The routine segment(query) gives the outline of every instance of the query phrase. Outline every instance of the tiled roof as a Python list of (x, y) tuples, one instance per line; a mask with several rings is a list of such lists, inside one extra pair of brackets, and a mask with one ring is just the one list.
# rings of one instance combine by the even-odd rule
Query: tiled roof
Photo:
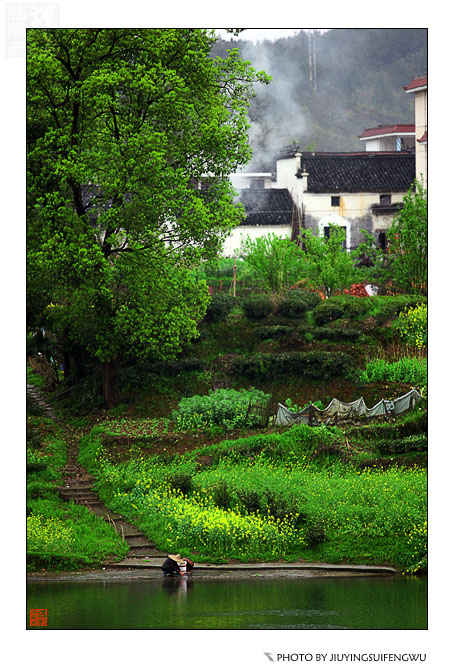
[(343, 192), (347, 193), (362, 192), (405, 192), (411, 187), (415, 178), (415, 157), (413, 153), (401, 152), (365, 152), (361, 153), (313, 154), (303, 154), (297, 176), (301, 177), (303, 169), (308, 173), (308, 192), (316, 193)]
[(239, 198), (245, 209), (246, 215), (246, 220), (241, 224), (246, 226), (265, 225), (292, 225), (293, 200), (288, 189), (270, 189), (243, 189), (239, 191)]
[(417, 88), (427, 87), (428, 83), (427, 80), (427, 76), (423, 76), (412, 80), (412, 82), (408, 85), (403, 88), (408, 92), (410, 92)]
[(422, 144), (424, 143), (427, 143), (427, 132), (426, 130), (420, 139), (418, 139), (418, 142)]
[(359, 138), (377, 137), (391, 134), (395, 134), (414, 133), (415, 129), (415, 124), (396, 124), (394, 125), (380, 125), (376, 128), (370, 128), (363, 131)]

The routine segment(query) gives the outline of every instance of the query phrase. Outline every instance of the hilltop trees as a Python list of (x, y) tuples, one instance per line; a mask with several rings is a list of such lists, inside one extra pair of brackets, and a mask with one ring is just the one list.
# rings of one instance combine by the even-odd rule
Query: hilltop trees
[(115, 366), (120, 357), (150, 356), (161, 359), (173, 356), (196, 331), (196, 322), (203, 316), (208, 300), (206, 284), (193, 282), (189, 269), (197, 260), (213, 257), (230, 231), (242, 219), (242, 209), (233, 205), (233, 190), (226, 177), (249, 160), (246, 111), (256, 81), (268, 82), (266, 74), (256, 72), (232, 50), (225, 59), (209, 57), (215, 38), (213, 32), (202, 29), (32, 29), (27, 31), (28, 273), (29, 320), (34, 326), (50, 320), (55, 333), (67, 352), (78, 351), (104, 365), (104, 397), (109, 406), (115, 402)]

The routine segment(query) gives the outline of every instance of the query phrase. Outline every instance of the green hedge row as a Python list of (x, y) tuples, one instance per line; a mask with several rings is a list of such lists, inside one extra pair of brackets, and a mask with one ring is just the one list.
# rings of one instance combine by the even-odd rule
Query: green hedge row
[(259, 353), (249, 357), (236, 358), (232, 363), (232, 370), (234, 374), (266, 380), (271, 380), (277, 376), (298, 374), (301, 379), (329, 379), (333, 377), (353, 377), (354, 367), (354, 361), (350, 355), (340, 352), (329, 352), (311, 351), (309, 352), (269, 353)]
[(426, 452), (428, 447), (428, 442), (427, 435), (423, 434), (415, 434), (400, 440), (379, 440), (374, 443), (375, 449), (382, 454), (403, 454), (411, 452)]

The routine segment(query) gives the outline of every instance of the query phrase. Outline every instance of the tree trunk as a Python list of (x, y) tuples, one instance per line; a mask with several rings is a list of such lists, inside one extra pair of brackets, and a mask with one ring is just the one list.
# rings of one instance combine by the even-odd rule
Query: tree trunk
[(103, 385), (102, 387), (104, 400), (108, 408), (111, 408), (118, 404), (119, 398), (119, 394), (117, 384), (117, 360), (110, 360), (102, 364), (102, 369)]

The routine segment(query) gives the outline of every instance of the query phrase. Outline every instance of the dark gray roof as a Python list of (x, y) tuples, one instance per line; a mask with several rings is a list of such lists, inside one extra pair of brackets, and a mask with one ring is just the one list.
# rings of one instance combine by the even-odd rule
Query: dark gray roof
[(259, 225), (292, 225), (293, 201), (288, 189), (263, 188), (265, 189), (245, 189), (239, 190), (239, 199), (246, 211), (246, 220), (240, 225), (246, 225), (250, 226)]
[(296, 175), (300, 178), (304, 169), (308, 174), (308, 192), (317, 193), (340, 192), (338, 193), (371, 192), (381, 193), (390, 192), (406, 192), (412, 185), (416, 177), (415, 160), (415, 154), (404, 152), (366, 152), (362, 153), (304, 153), (301, 158), (301, 166)]

